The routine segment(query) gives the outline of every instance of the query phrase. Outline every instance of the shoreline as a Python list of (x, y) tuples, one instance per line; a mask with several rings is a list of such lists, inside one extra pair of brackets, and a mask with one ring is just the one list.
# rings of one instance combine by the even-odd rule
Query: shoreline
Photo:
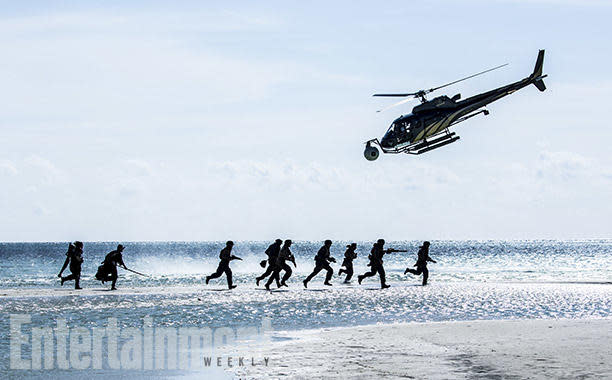
[(612, 377), (612, 317), (597, 319), (543, 319), (487, 320), (434, 322), (414, 322), (292, 331), (276, 331), (276, 341), (264, 345), (256, 343), (244, 346), (224, 349), (223, 353), (246, 351), (250, 354), (270, 357), (270, 367), (237, 369), (232, 373), (238, 377), (258, 378), (271, 377), (308, 378), (400, 378), (459, 379), (479, 377), (486, 378), (601, 378)]
[[(114, 291), (110, 291), (110, 285), (106, 286), (88, 287), (81, 290), (75, 290), (71, 284), (63, 287), (34, 287), (22, 288), (14, 287), (0, 288), (0, 298), (35, 298), (81, 296), (133, 295), (157, 295), (188, 294), (212, 292), (226, 292), (230, 290), (221, 284), (209, 286), (201, 284), (185, 285), (121, 287)], [(495, 285), (545, 285), (556, 286), (561, 285), (598, 286), (607, 286), (612, 285), (612, 281), (602, 280), (594, 280), (592, 281), (508, 281), (486, 282), (473, 281), (433, 283), (427, 287), (433, 287), (437, 284), (448, 285), (476, 285), (480, 284), (488, 286)], [(355, 283), (347, 285), (342, 284), (331, 289), (323, 286), (314, 284), (307, 289), (297, 284), (286, 289), (272, 289), (270, 293), (282, 292), (319, 291), (323, 290), (339, 292), (357, 290), (380, 290), (376, 283), (367, 283), (359, 287)], [(392, 288), (397, 289), (421, 287), (418, 282), (391, 282)], [(234, 293), (257, 291), (264, 291), (264, 287), (257, 287), (250, 285), (239, 284)]]

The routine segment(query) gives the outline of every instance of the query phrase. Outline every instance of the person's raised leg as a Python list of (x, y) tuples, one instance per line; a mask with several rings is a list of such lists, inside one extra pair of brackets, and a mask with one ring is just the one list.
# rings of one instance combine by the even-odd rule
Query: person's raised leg
[(309, 275), (307, 277), (303, 282), (304, 286), (307, 287), (308, 282), (318, 274), (323, 268), (321, 265), (317, 264), (313, 270), (313, 272)]
[(290, 278), (292, 274), (292, 270), (290, 266), (286, 264), (284, 264), (282, 268), (285, 272), (285, 273), (281, 281), (280, 280), (280, 285), (288, 287), (288, 286), (286, 283), (286, 281)]
[(260, 276), (256, 277), (256, 285), (259, 286), (259, 282), (266, 278), (266, 277), (270, 275), (274, 272), (274, 268), (270, 265), (269, 264), (265, 272)]
[(206, 279), (205, 283), (208, 284), (211, 279), (214, 279), (220, 277), (225, 271), (225, 267), (221, 262), (214, 273), (206, 277)]
[(377, 272), (377, 270), (372, 266), (370, 270), (370, 271), (358, 276), (358, 283), (361, 284), (362, 280), (368, 277), (370, 277), (374, 276)]
[(350, 265), (347, 265), (346, 275), (347, 273), (347, 275), (344, 281), (345, 283), (350, 281), (351, 280), (354, 273), (353, 267), (351, 263)]

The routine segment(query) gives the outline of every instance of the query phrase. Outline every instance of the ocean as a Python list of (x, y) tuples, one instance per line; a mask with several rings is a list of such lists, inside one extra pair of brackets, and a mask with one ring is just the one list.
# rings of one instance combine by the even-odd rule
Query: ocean
[(228, 291), (224, 275), (205, 286), (204, 277), (216, 269), (219, 253), (225, 242), (120, 242), (125, 246), (124, 261), (128, 267), (149, 275), (144, 277), (119, 269), (118, 292), (109, 292), (110, 284), (103, 285), (92, 277), (105, 254), (116, 247), (117, 242), (84, 242), (84, 260), (81, 285), (83, 294), (72, 295), (73, 281), (61, 287), (57, 275), (63, 262), (68, 243), (0, 243), (0, 311), (2, 315), (0, 345), (1, 372), (9, 371), (9, 315), (30, 314), (33, 326), (54, 326), (58, 318), (66, 319), (68, 324), (87, 328), (104, 327), (109, 317), (117, 318), (119, 326), (141, 328), (145, 317), (151, 317), (155, 327), (207, 326), (211, 328), (260, 326), (266, 318), (274, 331), (299, 330), (403, 322), (460, 321), (497, 319), (606, 318), (612, 315), (612, 240), (586, 240), (582, 241), (431, 241), (430, 256), (438, 262), (430, 265), (429, 286), (420, 287), (421, 277), (403, 274), (405, 268), (414, 264), (420, 241), (388, 241), (386, 248), (406, 249), (408, 253), (394, 253), (385, 255), (385, 267), (390, 288), (382, 291), (377, 277), (371, 277), (358, 286), (356, 276), (368, 270), (367, 258), (372, 242), (358, 242), (358, 258), (354, 261), (355, 275), (351, 284), (343, 284), (337, 275), (347, 242), (335, 242), (330, 251), (337, 260), (332, 287), (323, 286), (324, 271), (312, 280), (306, 290), (301, 282), (314, 266), (313, 258), (322, 242), (295, 241), (291, 248), (298, 262), (288, 287), (270, 292), (255, 284), (255, 277), (264, 271), (258, 263), (265, 258), (264, 251), (270, 242), (236, 242), (233, 253), (244, 260), (231, 262), (236, 289)]

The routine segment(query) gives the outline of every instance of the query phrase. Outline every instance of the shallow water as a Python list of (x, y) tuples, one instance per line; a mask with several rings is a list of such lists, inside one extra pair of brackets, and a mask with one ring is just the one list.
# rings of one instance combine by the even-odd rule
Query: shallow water
[[(255, 286), (254, 277), (264, 271), (258, 264), (268, 243), (237, 242), (234, 253), (245, 260), (232, 262), (237, 289), (228, 292), (224, 276), (205, 287), (202, 278), (216, 268), (221, 243), (125, 243), (124, 259), (128, 267), (147, 273), (151, 277), (142, 277), (120, 270), (120, 294), (103, 291), (109, 284), (103, 285), (91, 278), (105, 253), (113, 249), (116, 243), (86, 243), (82, 286), (88, 289), (80, 295), (57, 296), (60, 283), (56, 276), (62, 264), (67, 243), (0, 243), (0, 294), (0, 311), (4, 317), (1, 323), (0, 355), (5, 370), (8, 356), (8, 315), (19, 313), (31, 314), (33, 326), (53, 326), (57, 317), (66, 318), (69, 325), (90, 328), (104, 326), (108, 317), (116, 317), (122, 327), (141, 327), (145, 316), (153, 317), (155, 327), (203, 326), (214, 327), (259, 326), (264, 318), (270, 318), (274, 330), (290, 330), (378, 323), (490, 319), (603, 318), (612, 316), (612, 240), (575, 242), (543, 241), (508, 242), (498, 241), (433, 242), (429, 253), (439, 264), (430, 264), (430, 286), (420, 287), (420, 278), (403, 274), (404, 267), (413, 265), (419, 242), (391, 242), (388, 247), (407, 249), (409, 253), (388, 254), (384, 259), (391, 289), (380, 290), (377, 278), (369, 278), (360, 287), (354, 279), (353, 284), (341, 284), (340, 278), (334, 278), (334, 287), (323, 287), (323, 272), (313, 280), (306, 291), (300, 282), (313, 267), (312, 257), (321, 244), (312, 242), (296, 242), (293, 249), (298, 265), (288, 289), (269, 292)], [(359, 257), (355, 263), (356, 274), (366, 272), (367, 254), (371, 244), (360, 244)], [(331, 253), (341, 262), (345, 245), (337, 243)]]
[[(429, 255), (439, 263), (430, 265), (431, 279), (435, 282), (475, 281), (480, 282), (601, 282), (612, 281), (612, 240), (595, 240), (591, 241), (433, 241)], [(219, 251), (225, 245), (220, 242), (146, 242), (142, 243), (125, 243), (124, 260), (129, 267), (152, 276), (145, 278), (123, 271), (122, 286), (132, 287), (181, 285), (185, 286), (200, 285), (204, 276), (216, 269)], [(68, 243), (0, 243), (0, 288), (19, 287), (50, 287), (58, 285), (57, 274), (63, 262)], [(245, 260), (232, 262), (232, 269), (239, 285), (251, 283), (255, 274), (263, 271), (259, 263), (265, 256), (264, 251), (269, 243), (263, 242), (237, 242), (233, 253)], [(404, 269), (414, 263), (420, 242), (388, 242), (387, 247), (407, 249), (409, 253), (394, 253), (385, 255), (385, 269), (393, 281), (415, 281), (402, 275)], [(84, 251), (83, 284), (89, 287), (99, 286), (98, 282), (92, 279), (98, 266), (107, 252), (115, 248), (117, 243), (86, 243)], [(291, 248), (298, 262), (297, 275), (292, 282), (297, 283), (297, 278), (310, 272), (313, 266), (313, 257), (320, 246), (321, 242), (295, 242)], [(355, 263), (356, 272), (365, 271), (371, 243), (359, 243), (358, 251), (359, 256)], [(339, 242), (332, 245), (332, 255), (338, 259), (338, 264), (332, 266), (337, 270), (342, 260), (345, 242)]]

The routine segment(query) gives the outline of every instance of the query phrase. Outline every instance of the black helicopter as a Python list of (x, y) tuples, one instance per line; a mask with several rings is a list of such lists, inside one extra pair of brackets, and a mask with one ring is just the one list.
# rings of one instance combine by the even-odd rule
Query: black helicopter
[[(506, 64), (433, 88), (410, 93), (390, 94), (376, 94), (372, 96), (389, 97), (411, 97), (420, 99), (422, 104), (414, 107), (411, 114), (401, 116), (395, 120), (381, 140), (375, 139), (367, 141), (364, 155), (366, 159), (372, 161), (377, 159), (380, 151), (373, 145), (378, 145), (383, 152), (392, 154), (403, 153), (418, 155), (457, 141), (460, 137), (449, 131), (449, 127), (480, 114), (488, 115), (489, 111), (481, 108), (533, 83), (541, 91), (547, 89), (542, 79), (548, 76), (542, 74), (544, 51), (540, 49), (533, 73), (529, 76), (519, 81), (460, 101), (460, 93), (450, 98), (446, 96), (440, 96), (430, 100), (425, 99), (427, 94), (439, 89), (502, 67)], [(387, 109), (411, 100), (412, 98), (401, 101), (386, 108)]]

